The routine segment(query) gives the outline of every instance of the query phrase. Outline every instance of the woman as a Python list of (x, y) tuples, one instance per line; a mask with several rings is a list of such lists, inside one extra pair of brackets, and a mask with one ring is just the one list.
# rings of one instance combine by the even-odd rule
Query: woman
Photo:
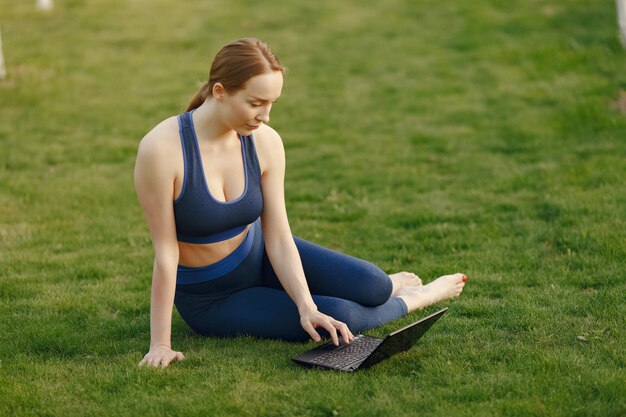
[(316, 328), (324, 329), (338, 346), (338, 332), (346, 343), (353, 339), (352, 332), (374, 327), (441, 300), (460, 295), (467, 277), (460, 273), (441, 277), (425, 286), (417, 275), (405, 272), (389, 276), (373, 264), (313, 244), (292, 236), (287, 216), (284, 195), (285, 153), (280, 136), (268, 124), (271, 107), (281, 95), (284, 68), (262, 41), (246, 38), (229, 43), (218, 52), (211, 67), (209, 80), (199, 91), (184, 114), (166, 119), (144, 137), (139, 146), (135, 172), (136, 190), (147, 220), (155, 252), (151, 299), (151, 342), (149, 351), (140, 363), (164, 367), (185, 356), (171, 348), (171, 322), (173, 303), (190, 328), (200, 334), (226, 336), (241, 334), (288, 340), (322, 339)]

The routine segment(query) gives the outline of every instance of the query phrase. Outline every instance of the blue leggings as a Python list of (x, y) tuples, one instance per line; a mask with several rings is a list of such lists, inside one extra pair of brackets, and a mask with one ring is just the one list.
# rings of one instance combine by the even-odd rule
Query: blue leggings
[[(196, 332), (203, 335), (232, 336), (243, 334), (266, 338), (296, 341), (307, 341), (310, 337), (301, 326), (299, 313), (295, 304), (284, 290), (273, 269), (266, 253), (260, 220), (256, 220), (251, 227), (240, 246), (226, 258), (208, 266), (196, 268), (178, 267), (175, 303), (177, 310), (186, 323)], [(389, 277), (379, 268), (371, 263), (314, 244), (294, 236), (310, 291), (319, 311), (345, 323), (354, 334), (377, 326), (407, 314), (407, 305), (399, 298), (391, 298), (392, 283)], [(323, 336), (329, 336), (325, 330), (318, 328), (318, 332)]]

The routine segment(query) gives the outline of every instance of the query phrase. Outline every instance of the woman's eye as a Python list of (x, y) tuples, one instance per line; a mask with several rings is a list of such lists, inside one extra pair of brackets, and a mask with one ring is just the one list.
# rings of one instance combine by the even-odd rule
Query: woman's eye
[(254, 107), (258, 107), (262, 105), (257, 103), (256, 103), (252, 103), (250, 104)]

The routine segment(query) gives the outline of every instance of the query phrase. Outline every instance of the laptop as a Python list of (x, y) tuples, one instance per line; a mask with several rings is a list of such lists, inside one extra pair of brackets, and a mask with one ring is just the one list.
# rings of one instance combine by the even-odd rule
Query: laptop
[(410, 349), (424, 334), (448, 309), (447, 307), (389, 334), (383, 339), (362, 334), (356, 335), (353, 341), (345, 345), (339, 337), (340, 345), (336, 347), (331, 341), (292, 358), (293, 361), (301, 365), (326, 369), (332, 369), (351, 372), (361, 369), (368, 368), (396, 354)]

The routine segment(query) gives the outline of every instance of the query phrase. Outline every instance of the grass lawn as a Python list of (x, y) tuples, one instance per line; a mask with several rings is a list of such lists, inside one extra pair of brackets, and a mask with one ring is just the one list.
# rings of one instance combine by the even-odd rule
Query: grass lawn
[[(0, 19), (8, 76), (0, 85), (0, 416), (196, 416), (219, 415), (248, 416), (626, 416), (626, 273), (626, 116), (617, 103), (626, 89), (626, 51), (619, 45), (614, 2), (590, 0), (363, 1), (267, 2), (239, 1), (58, 0), (52, 13), (37, 12), (34, 1), (7, 1), (0, 3)], [(388, 272), (414, 271), (426, 280), (459, 270), (471, 277), (462, 297), (370, 331), (379, 336), (444, 305), (451, 309), (415, 348), (362, 373), (350, 374), (301, 369), (289, 358), (315, 345), (243, 338), (199, 338), (174, 312), (172, 342), (188, 359), (161, 370), (135, 366), (149, 348), (149, 300), (153, 248), (134, 192), (132, 174), (138, 141), (158, 122), (181, 111), (207, 73), (214, 54), (225, 42), (244, 36), (264, 38), (289, 70), (280, 102), (272, 110), (272, 126), (282, 134), (287, 154), (287, 203), (293, 232), (305, 239), (373, 261)]]

